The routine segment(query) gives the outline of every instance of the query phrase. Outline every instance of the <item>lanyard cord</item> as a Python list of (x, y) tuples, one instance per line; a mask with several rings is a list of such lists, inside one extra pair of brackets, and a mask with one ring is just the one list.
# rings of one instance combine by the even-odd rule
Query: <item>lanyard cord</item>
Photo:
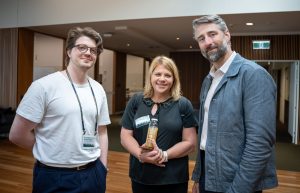
[[(80, 100), (74, 85), (69, 73), (67, 69), (66, 68), (66, 73), (72, 86), (73, 90), (75, 94), (80, 108), (81, 118), (83, 134), (83, 136), (86, 132), (84, 124), (83, 116), (82, 107)], [(94, 136), (95, 135), (97, 134), (98, 114), (98, 108), (97, 103), (94, 92), (91, 85), (89, 80), (88, 79), (89, 86), (91, 90), (95, 104), (96, 108), (96, 117), (95, 128), (95, 132)]]

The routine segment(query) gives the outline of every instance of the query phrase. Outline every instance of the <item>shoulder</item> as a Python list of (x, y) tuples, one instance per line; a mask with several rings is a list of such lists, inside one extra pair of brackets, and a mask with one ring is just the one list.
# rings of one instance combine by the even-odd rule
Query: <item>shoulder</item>
[(56, 72), (49, 74), (34, 81), (35, 82), (42, 82), (53, 81), (57, 81), (61, 80), (62, 76), (63, 77), (62, 73), (58, 71), (59, 72)]
[(61, 85), (57, 83), (61, 81), (60, 76), (60, 72), (56, 72), (45, 76), (33, 81), (30, 87), (32, 88), (30, 89), (43, 89), (43, 88), (45, 89), (52, 85), (54, 86)]
[(105, 93), (105, 91), (103, 87), (100, 83), (93, 79), (89, 77), (89, 81), (90, 83), (93, 88), (97, 88), (96, 91), (96, 92), (100, 91), (101, 93)]
[(139, 93), (135, 93), (132, 97), (131, 100), (134, 105), (137, 104), (138, 104), (143, 100), (144, 96), (142, 92), (137, 92)]
[(181, 111), (187, 111), (185, 110), (191, 109), (193, 108), (191, 103), (190, 100), (183, 96), (181, 96), (178, 101), (178, 104)]
[(90, 77), (87, 79), (90, 81), (91, 85), (103, 88), (101, 84), (97, 81)]
[(249, 60), (238, 55), (239, 56), (237, 60), (239, 62), (239, 66), (240, 64), (238, 75), (239, 73), (239, 79), (246, 83), (247, 84), (254, 84), (258, 85), (265, 84), (270, 84), (270, 86), (274, 87), (275, 85), (273, 78), (265, 68), (258, 64), (253, 61)]
[(65, 82), (63, 75), (62, 76), (61, 72), (55, 72), (40, 78), (34, 81), (33, 81), (32, 85), (38, 85), (45, 88), (52, 87), (56, 87), (60, 85), (64, 82)]
[(233, 64), (236, 65), (237, 63), (241, 71), (250, 72), (257, 71), (255, 70), (260, 70), (265, 71), (265, 69), (261, 66), (253, 61), (250, 60), (245, 58), (238, 54), (237, 55), (233, 61)]
[(265, 76), (270, 77), (269, 73), (261, 66), (253, 61), (250, 60), (245, 58), (238, 54), (237, 54), (232, 63), (231, 73), (232, 72), (236, 72), (240, 76), (246, 78), (246, 79), (251, 77), (254, 76)]
[(190, 100), (183, 96), (181, 96), (178, 101), (178, 103), (183, 104), (190, 104), (191, 103)]

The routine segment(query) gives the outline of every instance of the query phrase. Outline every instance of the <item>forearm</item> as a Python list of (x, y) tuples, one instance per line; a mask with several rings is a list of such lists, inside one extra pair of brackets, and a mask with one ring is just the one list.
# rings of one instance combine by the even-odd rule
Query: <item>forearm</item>
[(32, 149), (34, 145), (36, 140), (35, 139), (35, 135), (33, 131), (21, 134), (20, 133), (16, 133), (12, 131), (9, 135), (9, 140), (13, 143), (23, 148), (30, 150), (32, 150)]
[(178, 158), (183, 157), (194, 151), (195, 149), (197, 138), (196, 129), (194, 128), (184, 128), (182, 134), (182, 140), (183, 141), (179, 142), (167, 150), (163, 150), (168, 152), (168, 159)]
[(189, 141), (183, 141), (176, 144), (172, 147), (167, 150), (163, 150), (168, 152), (168, 159), (171, 159), (183, 157), (187, 155), (195, 150), (195, 144)]
[(26, 149), (32, 150), (33, 147), (36, 141), (35, 137), (34, 128), (36, 128), (37, 124), (29, 120), (28, 120), (17, 114), (16, 114), (15, 118), (11, 127), (9, 135), (9, 140), (19, 146)]
[(141, 149), (142, 150), (140, 146), (134, 137), (130, 134), (126, 130), (122, 129), (121, 134), (121, 143), (124, 148), (132, 155), (139, 159), (141, 153)]
[(108, 150), (108, 136), (106, 127), (102, 127), (101, 129), (100, 127), (99, 136), (99, 145), (101, 150), (100, 159), (104, 166), (107, 167)]

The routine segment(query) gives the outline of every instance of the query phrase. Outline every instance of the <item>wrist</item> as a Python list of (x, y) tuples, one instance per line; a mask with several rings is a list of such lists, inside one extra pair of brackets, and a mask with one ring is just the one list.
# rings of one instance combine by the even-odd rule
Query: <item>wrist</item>
[(167, 151), (163, 151), (163, 154), (164, 162), (168, 162), (168, 155)]
[(141, 156), (142, 158), (141, 154), (142, 156), (142, 149), (137, 155), (136, 157), (139, 161), (141, 163), (145, 163), (143, 162)]

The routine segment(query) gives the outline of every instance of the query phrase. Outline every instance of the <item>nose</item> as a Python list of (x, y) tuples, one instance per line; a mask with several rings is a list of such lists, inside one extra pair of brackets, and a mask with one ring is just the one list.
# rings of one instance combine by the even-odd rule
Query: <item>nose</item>
[(159, 77), (159, 81), (164, 82), (166, 80), (166, 76), (163, 75)]
[(212, 44), (213, 42), (212, 38), (210, 37), (206, 37), (205, 40), (204, 44), (206, 45), (204, 46), (208, 46)]
[(91, 50), (92, 49), (88, 47), (86, 53), (87, 54), (88, 54), (92, 55)]

